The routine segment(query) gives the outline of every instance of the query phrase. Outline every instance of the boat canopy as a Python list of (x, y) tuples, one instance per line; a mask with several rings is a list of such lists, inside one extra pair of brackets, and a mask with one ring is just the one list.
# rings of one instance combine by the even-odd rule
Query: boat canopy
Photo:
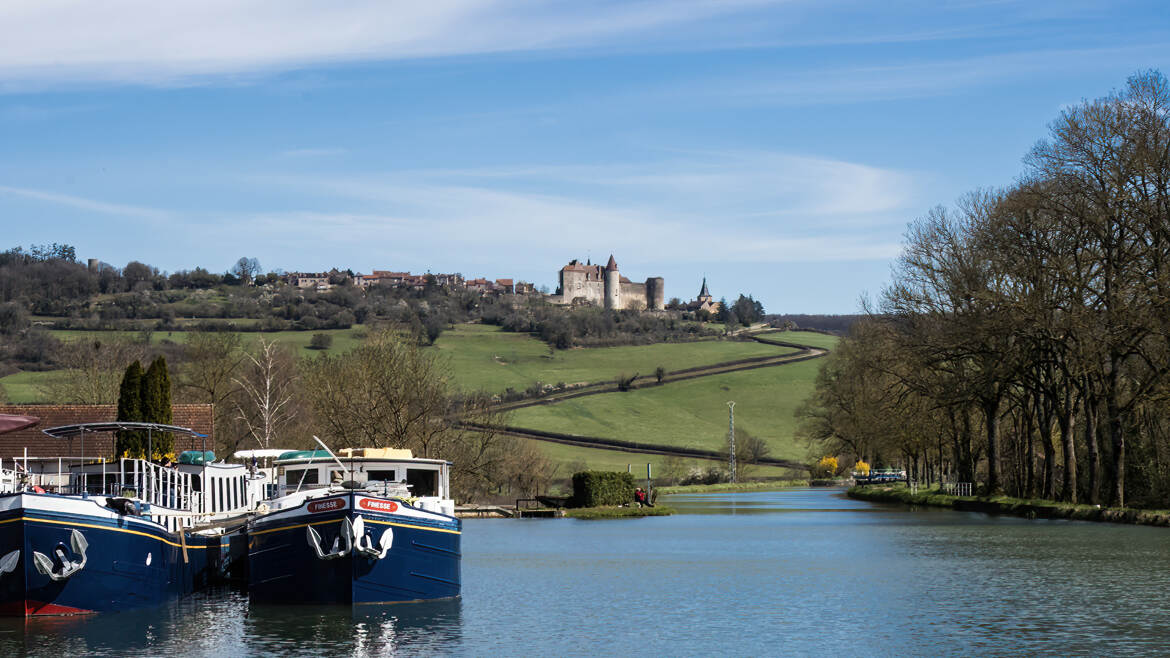
[(280, 453), (277, 457), (278, 460), (299, 459), (330, 459), (332, 458), (329, 452), (325, 450), (293, 450)]
[(190, 450), (181, 452), (178, 461), (180, 464), (195, 465), (209, 464), (215, 461), (215, 455), (214, 451)]
[(241, 450), (233, 453), (233, 459), (269, 458), (278, 457), (290, 452), (297, 452), (284, 448), (279, 449), (263, 449)]
[(184, 427), (156, 423), (120, 421), (75, 424), (44, 429), (42, 433), (55, 438), (71, 438), (87, 433), (132, 430), (158, 432), (166, 432), (204, 438), (209, 436)]
[(3, 434), (16, 431), (30, 427), (39, 422), (39, 418), (28, 416), (0, 414), (0, 434)]

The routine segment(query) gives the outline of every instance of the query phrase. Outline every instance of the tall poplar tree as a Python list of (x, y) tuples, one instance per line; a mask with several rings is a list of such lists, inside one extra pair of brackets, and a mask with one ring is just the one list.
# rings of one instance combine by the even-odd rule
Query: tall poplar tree
[[(126, 369), (120, 385), (116, 420), (138, 422), (143, 421), (142, 398), (142, 389), (144, 374), (140, 361), (135, 360)], [(143, 454), (144, 448), (141, 433), (136, 431), (118, 431), (115, 438), (115, 458), (127, 457), (132, 458), (140, 458)]]
[[(173, 425), (173, 416), (171, 400), (171, 385), (166, 360), (160, 355), (150, 365), (141, 383), (141, 402), (143, 419), (147, 422)], [(173, 457), (174, 445), (173, 435), (169, 433), (159, 433), (151, 435), (152, 451), (150, 458)]]

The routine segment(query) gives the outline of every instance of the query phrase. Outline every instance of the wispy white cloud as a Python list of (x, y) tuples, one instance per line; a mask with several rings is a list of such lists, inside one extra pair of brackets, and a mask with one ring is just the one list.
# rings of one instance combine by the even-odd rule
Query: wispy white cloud
[[(798, 0), (465, 0), (356, 0), (349, 2), (238, 0), (171, 1), (118, 0), (96, 3), (83, 0), (10, 0), (0, 5), (0, 89), (75, 83), (193, 84), (208, 80), (246, 80), (255, 75), (343, 63), (524, 52), (615, 52), (749, 48), (807, 48), (943, 41), (964, 42), (1009, 37), (1029, 43), (1046, 34), (1069, 39), (1067, 21), (1078, 21), (1073, 31), (1086, 44), (1117, 41), (1093, 32), (1093, 19), (1107, 8), (1059, 3), (1047, 8), (1026, 2), (1003, 5), (941, 3), (913, 0), (892, 7), (853, 0), (802, 1)], [(1142, 34), (1126, 34), (1130, 42), (1143, 39)]]
[(441, 0), (430, 2), (375, 0), (336, 3), (308, 1), (218, 0), (159, 2), (124, 0), (96, 3), (79, 0), (13, 0), (0, 4), (0, 80), (48, 83), (54, 81), (176, 83), (207, 75), (215, 76), (286, 70), (313, 64), (590, 47), (603, 45), (613, 40), (673, 26), (701, 24), (706, 20), (774, 4), (779, 0), (629, 0), (594, 3), (493, 0)]
[(1024, 82), (1040, 76), (1067, 75), (1082, 76), (1090, 71), (1129, 70), (1135, 61), (1157, 61), (1165, 56), (1166, 42), (1072, 49), (1038, 49), (996, 54), (876, 65), (825, 67), (812, 70), (756, 70), (747, 75), (726, 75), (705, 79), (690, 79), (683, 85), (675, 84), (638, 92), (638, 102), (685, 97), (703, 97), (718, 104), (760, 106), (796, 106), (921, 98), (980, 88), (995, 84)]
[(102, 214), (150, 220), (165, 220), (176, 216), (169, 211), (142, 206), (114, 203), (49, 191), (20, 187), (13, 187), (0, 185), (0, 195), (10, 195)]
[(451, 254), (484, 251), (559, 259), (568, 245), (575, 249), (619, 250), (647, 263), (722, 258), (731, 253), (742, 260), (765, 262), (847, 261), (889, 258), (898, 253), (898, 242), (909, 208), (917, 203), (918, 184), (913, 174), (835, 160), (762, 152), (727, 152), (669, 162), (598, 166), (529, 167), (391, 172), (350, 178), (268, 177), (256, 181), (311, 192), (324, 204), (339, 211), (246, 214), (229, 220), (233, 230), (249, 225), (260, 234), (283, 235), (312, 226), (324, 242), (361, 239), (366, 248), (402, 248)]

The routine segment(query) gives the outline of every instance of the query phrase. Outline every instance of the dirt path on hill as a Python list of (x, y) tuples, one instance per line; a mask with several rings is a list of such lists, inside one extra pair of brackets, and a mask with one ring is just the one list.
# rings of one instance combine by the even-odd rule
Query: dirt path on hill
[[(655, 375), (641, 375), (631, 382), (632, 391), (710, 376), (769, 367), (776, 367), (820, 358), (829, 353), (828, 349), (769, 339), (758, 334), (749, 334), (744, 337), (763, 344), (801, 350), (794, 354), (758, 357), (689, 368), (666, 373), (662, 381), (657, 383)], [(723, 460), (723, 456), (718, 451), (620, 440), (607, 438), (564, 434), (511, 426), (494, 428), (474, 423), (463, 423), (466, 428), (481, 430), (495, 429), (506, 435), (583, 447), (700, 459)], [(548, 405), (588, 396), (620, 391), (615, 382), (600, 382), (538, 398), (498, 404), (497, 408), (506, 411), (540, 405)], [(758, 464), (806, 470), (806, 465), (782, 459), (764, 458)]]

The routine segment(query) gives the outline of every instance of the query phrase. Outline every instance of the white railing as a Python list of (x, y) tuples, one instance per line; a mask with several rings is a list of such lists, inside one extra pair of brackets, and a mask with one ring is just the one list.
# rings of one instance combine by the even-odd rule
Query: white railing
[(942, 491), (947, 494), (958, 496), (973, 496), (973, 483), (967, 482), (945, 482), (941, 484)]

